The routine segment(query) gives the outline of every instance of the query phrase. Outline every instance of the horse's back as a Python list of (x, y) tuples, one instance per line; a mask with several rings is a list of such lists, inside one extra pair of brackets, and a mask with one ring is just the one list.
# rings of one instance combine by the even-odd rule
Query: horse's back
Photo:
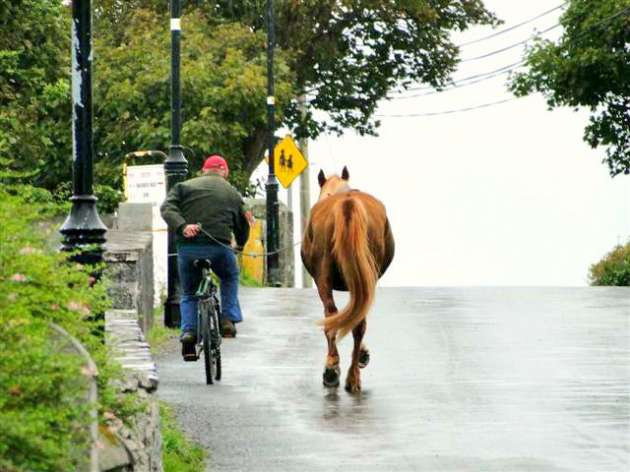
[[(343, 211), (344, 202), (349, 201), (353, 204), (362, 206), (367, 217), (367, 232), (368, 244), (377, 267), (379, 278), (384, 274), (393, 259), (394, 251), (394, 240), (383, 203), (368, 193), (355, 190), (349, 192), (333, 195), (317, 203), (312, 209), (310, 218), (304, 236), (301, 254), (304, 265), (312, 276), (317, 280), (319, 269), (319, 264), (326, 255), (333, 255), (332, 246), (333, 235), (335, 230), (336, 212)], [(334, 256), (331, 262), (331, 277), (334, 290), (347, 290), (341, 271)]]

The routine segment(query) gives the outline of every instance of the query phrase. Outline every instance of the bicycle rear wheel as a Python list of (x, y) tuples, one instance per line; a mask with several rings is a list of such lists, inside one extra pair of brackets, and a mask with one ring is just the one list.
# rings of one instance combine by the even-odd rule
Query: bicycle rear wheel
[(204, 357), (204, 362), (206, 378), (206, 384), (210, 385), (214, 383), (215, 370), (214, 351), (211, 345), (211, 320), (213, 315), (212, 310), (208, 303), (204, 303), (201, 307), (201, 319), (202, 327), (201, 331), (202, 335), (202, 342)]

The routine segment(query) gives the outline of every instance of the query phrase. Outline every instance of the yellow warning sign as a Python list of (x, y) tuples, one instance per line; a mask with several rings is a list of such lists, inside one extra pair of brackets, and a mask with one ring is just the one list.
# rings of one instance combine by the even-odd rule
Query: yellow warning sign
[(274, 167), (276, 176), (278, 180), (284, 188), (288, 188), (296, 177), (298, 177), (307, 167), (308, 163), (289, 134), (278, 143), (274, 149)]

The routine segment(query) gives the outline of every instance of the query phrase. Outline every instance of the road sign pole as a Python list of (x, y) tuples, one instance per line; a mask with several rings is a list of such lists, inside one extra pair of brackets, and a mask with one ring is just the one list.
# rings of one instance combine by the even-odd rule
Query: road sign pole
[(279, 256), (277, 252), (279, 245), (279, 222), (278, 183), (275, 175), (274, 154), (275, 108), (273, 62), (275, 39), (273, 12), (273, 0), (267, 0), (267, 104), (268, 126), (268, 179), (266, 185), (267, 244), (267, 285), (276, 286), (280, 285), (279, 270)]
[(287, 205), (290, 211), (293, 212), (293, 195), (292, 186), (290, 186), (287, 190)]
[[(309, 217), (310, 209), (310, 174), (309, 167), (307, 164), (300, 177), (300, 202), (301, 236), (303, 238), (306, 225)], [(302, 267), (302, 285), (304, 288), (308, 288), (312, 287), (312, 278), (303, 264)], [(299, 142), (301, 151), (306, 161), (308, 161), (308, 138), (300, 138)], [(305, 105), (306, 97), (302, 94), (299, 98), (299, 106), (303, 117), (305, 113)]]

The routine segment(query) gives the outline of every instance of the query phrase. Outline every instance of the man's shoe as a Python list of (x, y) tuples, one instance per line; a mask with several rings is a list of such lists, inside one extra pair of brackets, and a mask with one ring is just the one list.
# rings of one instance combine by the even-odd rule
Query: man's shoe
[(182, 346), (182, 356), (185, 362), (190, 362), (198, 360), (195, 347), (196, 338), (196, 334), (191, 331), (186, 331), (181, 334), (180, 339)]
[(234, 324), (231, 320), (225, 318), (220, 320), (220, 330), (223, 338), (232, 338), (236, 337), (236, 332), (237, 334), (236, 328)]
[(180, 342), (183, 344), (194, 344), (196, 341), (196, 334), (192, 331), (185, 331), (181, 334), (180, 338)]
[(184, 361), (189, 362), (193, 362), (198, 360), (195, 344), (191, 343), (182, 343), (182, 356)]

